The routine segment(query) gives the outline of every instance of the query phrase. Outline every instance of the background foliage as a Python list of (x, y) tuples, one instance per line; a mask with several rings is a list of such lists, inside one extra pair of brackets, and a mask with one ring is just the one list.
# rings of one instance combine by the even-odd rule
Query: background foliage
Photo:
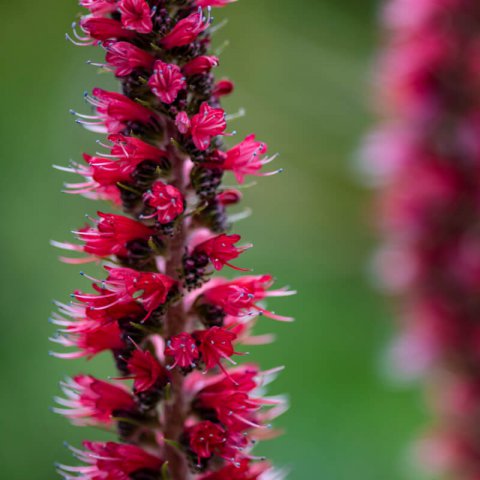
[[(265, 368), (286, 363), (287, 369), (274, 386), (275, 392), (290, 392), (293, 408), (280, 422), (289, 434), (262, 446), (262, 452), (293, 469), (292, 479), (395, 479), (408, 478), (401, 455), (423, 417), (419, 395), (390, 386), (379, 374), (381, 351), (391, 328), (390, 315), (369, 285), (365, 274), (367, 256), (374, 243), (368, 211), (368, 192), (363, 191), (353, 173), (353, 152), (372, 119), (368, 116), (368, 76), (377, 40), (373, 0), (243, 0), (216, 15), (229, 17), (228, 27), (218, 32), (218, 45), (228, 38), (231, 43), (221, 58), (221, 72), (237, 81), (237, 92), (226, 105), (231, 113), (245, 106), (248, 116), (235, 122), (240, 137), (253, 131), (282, 155), (277, 163), (286, 168), (285, 174), (259, 181), (257, 187), (246, 191), (246, 204), (253, 205), (253, 216), (237, 226), (245, 239), (256, 244), (241, 264), (254, 265), (256, 272), (273, 272), (281, 285), (288, 284), (299, 290), (299, 296), (273, 304), (280, 312), (297, 316), (297, 322), (290, 326), (263, 320), (263, 329), (276, 331), (279, 339), (274, 345), (252, 351)], [(85, 213), (95, 214), (95, 204), (59, 192), (65, 175), (50, 168), (53, 163), (66, 164), (69, 158), (79, 159), (80, 151), (92, 149), (94, 137), (75, 125), (67, 108), (85, 109), (81, 93), (94, 85), (112, 86), (109, 75), (98, 75), (84, 62), (96, 54), (90, 49), (79, 49), (62, 40), (78, 10), (74, 0), (47, 0), (29, 3), (0, 0), (2, 24), (0, 31), (0, 104), (0, 155), (2, 168), (1, 301), (3, 317), (0, 338), (0, 445), (1, 477), (15, 480), (55, 478), (53, 461), (71, 461), (62, 441), (74, 444), (87, 437), (97, 438), (103, 434), (74, 428), (48, 411), (60, 377), (88, 368), (83, 361), (64, 362), (46, 355), (51, 346), (46, 338), (54, 331), (47, 321), (53, 298), (66, 300), (70, 291), (83, 283), (75, 268), (56, 263), (56, 252), (48, 244), (48, 239), (68, 240), (69, 231), (79, 226)], [(94, 359), (88, 367), (103, 375), (111, 374), (110, 358)]]

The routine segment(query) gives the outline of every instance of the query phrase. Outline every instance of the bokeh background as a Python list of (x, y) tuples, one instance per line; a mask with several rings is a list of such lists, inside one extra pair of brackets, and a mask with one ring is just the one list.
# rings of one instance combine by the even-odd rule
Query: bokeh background
[[(278, 342), (252, 351), (266, 369), (283, 363), (288, 367), (274, 386), (274, 392), (290, 392), (292, 410), (279, 421), (289, 434), (262, 446), (260, 451), (293, 470), (290, 479), (396, 480), (413, 477), (404, 461), (406, 448), (424, 419), (420, 395), (411, 389), (400, 389), (381, 375), (382, 350), (393, 329), (390, 310), (368, 283), (367, 258), (375, 243), (369, 193), (355, 175), (354, 156), (361, 137), (373, 120), (368, 108), (369, 75), (377, 41), (376, 2), (369, 0), (243, 0), (223, 11), (215, 11), (219, 21), (226, 14), (230, 23), (217, 34), (217, 45), (228, 39), (230, 44), (221, 57), (221, 73), (235, 79), (238, 91), (225, 105), (231, 113), (244, 106), (248, 116), (234, 122), (240, 136), (254, 131), (282, 155), (277, 163), (286, 168), (286, 173), (259, 181), (257, 187), (246, 191), (246, 204), (253, 205), (253, 217), (239, 224), (237, 230), (255, 246), (243, 263), (255, 266), (256, 272), (272, 272), (281, 286), (287, 284), (299, 290), (298, 296), (273, 304), (278, 311), (298, 317), (292, 326), (264, 320), (262, 328), (278, 333)], [(79, 9), (74, 0), (45, 0), (37, 2), (0, 1), (0, 76), (1, 246), (0, 413), (0, 477), (11, 480), (41, 480), (55, 478), (53, 461), (72, 462), (63, 442), (77, 443), (83, 438), (102, 438), (102, 433), (75, 428), (49, 411), (60, 377), (82, 370), (111, 374), (109, 358), (66, 362), (47, 356), (54, 327), (47, 323), (53, 297), (65, 301), (70, 291), (83, 283), (76, 268), (58, 263), (49, 239), (68, 240), (70, 231), (83, 223), (84, 213), (94, 214), (97, 204), (59, 192), (67, 174), (52, 170), (51, 164), (66, 164), (70, 158), (79, 159), (81, 151), (93, 149), (94, 135), (86, 133), (72, 121), (68, 108), (82, 109), (82, 92), (94, 85), (113, 86), (109, 75), (98, 75), (85, 61), (96, 56), (94, 50), (77, 48), (63, 40)]]

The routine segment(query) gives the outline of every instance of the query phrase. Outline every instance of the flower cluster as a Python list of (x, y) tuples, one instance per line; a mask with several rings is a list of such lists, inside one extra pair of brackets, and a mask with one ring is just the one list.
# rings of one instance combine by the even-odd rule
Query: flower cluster
[(377, 257), (376, 264), (384, 286), (402, 299), (402, 332), (391, 350), (394, 363), (407, 376), (428, 375), (431, 408), (435, 413), (437, 423), (419, 444), (422, 462), (449, 478), (476, 479), (480, 474), (480, 434), (478, 414), (480, 410), (480, 307), (477, 290), (480, 278), (480, 61), (480, 4), (470, 0), (390, 0), (385, 11), (385, 20), (390, 33), (390, 41), (384, 53), (379, 79), (384, 92), (383, 105), (387, 120), (372, 136), (367, 144), (366, 165), (382, 185), (380, 216), (386, 241)]
[(59, 169), (83, 177), (65, 185), (65, 192), (111, 203), (123, 212), (102, 213), (74, 232), (76, 240), (53, 244), (71, 253), (60, 258), (69, 264), (100, 263), (104, 268), (100, 279), (81, 272), (92, 288), (73, 292), (69, 303), (57, 302), (58, 310), (51, 318), (60, 330), (51, 340), (67, 349), (53, 352), (60, 359), (91, 358), (103, 352), (111, 352), (119, 373), (109, 381), (82, 374), (61, 383), (64, 396), (56, 398), (55, 411), (78, 425), (100, 426), (118, 432), (119, 442), (83, 442), (83, 449), (71, 448), (83, 466), (58, 465), (65, 479), (105, 480), (216, 480), (272, 480), (284, 477), (265, 460), (251, 454), (255, 441), (276, 435), (269, 423), (286, 409), (285, 397), (264, 397), (264, 386), (281, 368), (263, 372), (256, 364), (236, 364), (244, 346), (271, 342), (271, 335), (252, 336), (252, 327), (260, 316), (282, 321), (292, 320), (266, 309), (265, 297), (291, 295), (287, 288), (274, 289), (271, 275), (248, 275), (232, 280), (212, 275), (224, 269), (248, 272), (239, 256), (252, 245), (242, 243), (239, 235), (230, 234), (229, 207), (240, 203), (240, 191), (222, 186), (223, 173), (230, 171), (240, 184), (249, 176), (271, 175), (262, 168), (275, 157), (267, 157), (267, 146), (251, 135), (227, 149), (221, 138), (228, 135), (226, 115), (219, 101), (235, 88), (229, 79), (216, 80), (212, 72), (220, 62), (211, 52), (211, 7), (223, 7), (234, 0), (79, 0), (88, 11), (67, 38), (77, 45), (99, 47), (105, 51), (105, 63), (93, 65), (112, 72), (121, 84), (121, 93), (96, 88), (84, 98), (93, 110), (88, 115), (72, 111), (80, 125), (107, 138), (98, 141), (102, 151), (83, 155), (83, 161)]

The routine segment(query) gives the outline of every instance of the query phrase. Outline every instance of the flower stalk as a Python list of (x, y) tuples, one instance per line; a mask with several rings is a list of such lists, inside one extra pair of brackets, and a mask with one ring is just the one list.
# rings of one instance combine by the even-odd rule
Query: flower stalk
[(425, 377), (434, 424), (417, 446), (420, 462), (441, 478), (476, 479), (480, 474), (479, 394), (480, 360), (478, 349), (480, 335), (478, 289), (480, 250), (479, 221), (480, 107), (479, 87), (480, 7), (478, 2), (467, 0), (390, 0), (384, 16), (390, 39), (383, 55), (379, 83), (383, 92), (382, 110), (385, 120), (367, 144), (366, 165), (382, 188), (380, 218), (386, 240), (375, 261), (384, 287), (400, 299), (402, 332), (392, 348), (392, 357), (397, 370), (409, 377)]
[(120, 93), (96, 88), (84, 97), (93, 112), (85, 114), (72, 111), (80, 125), (95, 133), (107, 136), (97, 143), (105, 151), (83, 155), (83, 162), (57, 168), (83, 178), (65, 185), (65, 192), (111, 203), (123, 213), (102, 213), (74, 233), (78, 242), (52, 242), (71, 253), (60, 258), (68, 264), (100, 263), (104, 269), (101, 279), (81, 273), (92, 285), (91, 291), (75, 290), (70, 303), (57, 302), (58, 310), (51, 318), (60, 331), (52, 340), (68, 350), (52, 353), (62, 359), (91, 358), (103, 352), (111, 352), (119, 373), (111, 382), (82, 374), (61, 384), (65, 398), (58, 396), (55, 411), (78, 425), (95, 425), (118, 431), (119, 441), (101, 442), (84, 441), (82, 449), (70, 448), (84, 466), (58, 465), (58, 470), (65, 479), (166, 480), (269, 480), (285, 478), (283, 473), (252, 453), (255, 442), (276, 435), (269, 423), (287, 408), (285, 397), (264, 397), (263, 387), (281, 368), (263, 372), (253, 363), (237, 363), (243, 345), (257, 345), (273, 340), (269, 335), (253, 336), (252, 329), (259, 316), (285, 321), (292, 319), (268, 311), (263, 302), (267, 296), (283, 296), (295, 293), (285, 289), (270, 290), (274, 281), (270, 275), (244, 275), (231, 281), (213, 274), (225, 269), (247, 273), (248, 269), (236, 265), (236, 260), (250, 245), (242, 244), (240, 236), (228, 233), (231, 226), (228, 209), (241, 201), (240, 191), (222, 186), (224, 172), (231, 172), (240, 184), (250, 175), (265, 176), (276, 172), (264, 172), (262, 166), (275, 158), (266, 156), (267, 146), (250, 135), (229, 149), (221, 139), (228, 136), (226, 114), (221, 107), (221, 98), (233, 92), (233, 83), (227, 79), (216, 81), (213, 72), (220, 60), (210, 53), (212, 26), (211, 8), (227, 6), (232, 0), (80, 0), (88, 11), (67, 38), (78, 46), (93, 46), (105, 50), (105, 63), (92, 65), (113, 73), (121, 85)]

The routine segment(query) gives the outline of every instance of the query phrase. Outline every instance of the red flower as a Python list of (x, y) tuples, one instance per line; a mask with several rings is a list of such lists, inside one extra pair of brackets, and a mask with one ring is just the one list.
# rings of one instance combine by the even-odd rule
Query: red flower
[(187, 45), (195, 40), (199, 34), (203, 32), (209, 26), (209, 21), (204, 18), (203, 14), (200, 10), (179, 21), (173, 28), (161, 41), (162, 46), (166, 49), (169, 50), (175, 47), (179, 47)]
[(115, 75), (118, 77), (124, 77), (129, 75), (134, 71), (138, 69), (150, 69), (154, 62), (154, 58), (150, 54), (128, 42), (120, 41), (118, 42), (110, 41), (105, 43), (105, 47), (107, 51), (106, 60), (109, 65), (115, 68)]
[(133, 30), (141, 34), (146, 34), (151, 32), (153, 27), (151, 17), (151, 12), (148, 3), (144, 0), (119, 0), (118, 6), (121, 14), (121, 20), (123, 27), (129, 30)]
[(127, 364), (128, 369), (134, 379), (134, 390), (136, 394), (147, 391), (156, 386), (165, 384), (168, 380), (167, 373), (163, 366), (158, 361), (149, 351), (144, 351), (138, 348), (132, 352), (133, 353)]
[(228, 315), (236, 316), (251, 315), (257, 312), (265, 315), (270, 318), (282, 321), (292, 321), (293, 319), (289, 317), (280, 316), (259, 306), (255, 303), (269, 296), (285, 296), (294, 294), (295, 292), (282, 289), (267, 291), (273, 283), (273, 278), (269, 275), (263, 275), (261, 276), (248, 276), (228, 282), (225, 282), (204, 291), (203, 295), (208, 302), (221, 307)]
[(116, 0), (80, 0), (79, 4), (90, 11), (94, 16), (102, 16), (114, 12), (116, 9)]
[(171, 338), (167, 343), (165, 350), (165, 355), (168, 356), (173, 357), (174, 363), (168, 366), (169, 370), (178, 366), (181, 368), (187, 368), (195, 365), (196, 361), (199, 357), (200, 354), (195, 341), (191, 335), (185, 332), (183, 332)]
[(62, 353), (50, 352), (53, 356), (66, 359), (73, 359), (85, 356), (90, 358), (104, 351), (113, 350), (113, 351), (123, 349), (125, 345), (121, 337), (121, 331), (117, 323), (100, 324), (95, 321), (84, 321), (70, 332), (68, 327), (58, 336), (51, 339), (54, 342), (66, 347), (75, 347), (77, 351), (66, 353)]
[(83, 246), (67, 243), (51, 242), (56, 246), (69, 250), (76, 251), (82, 251), (91, 255), (82, 259), (61, 258), (68, 263), (84, 263), (98, 258), (107, 257), (111, 255), (124, 256), (128, 253), (127, 246), (128, 242), (135, 240), (146, 240), (152, 235), (153, 231), (141, 223), (123, 216), (98, 212), (100, 219), (95, 227), (86, 227), (76, 232), (77, 238), (86, 244)]
[(77, 114), (81, 119), (76, 121), (89, 130), (101, 133), (120, 133), (126, 128), (129, 122), (138, 122), (142, 124), (146, 124), (150, 123), (154, 115), (150, 110), (127, 97), (119, 93), (106, 91), (97, 87), (93, 91), (93, 97), (86, 96), (87, 101), (96, 108), (97, 116), (90, 117)]
[(242, 247), (236, 247), (233, 245), (241, 239), (240, 235), (231, 235), (221, 234), (205, 241), (195, 247), (194, 252), (201, 252), (207, 255), (216, 270), (221, 270), (225, 264), (226, 265), (236, 270), (244, 271), (248, 270), (231, 265), (229, 262), (237, 257), (247, 249), (251, 247), (251, 245), (247, 245)]
[[(82, 443), (86, 451), (72, 449), (78, 459), (87, 464), (86, 466), (71, 467), (63, 465), (59, 465), (60, 472), (66, 480), (76, 478), (86, 480), (127, 480), (133, 477), (136, 472), (148, 471), (159, 472), (164, 462), (159, 458), (134, 445), (111, 442), (92, 442), (86, 441)], [(77, 475), (74, 478), (72, 472)]]
[[(102, 289), (97, 289), (99, 295), (77, 293), (76, 298), (90, 306), (92, 309), (98, 308), (102, 309), (119, 304), (129, 303), (135, 300), (139, 301), (148, 313), (147, 318), (151, 312), (166, 302), (168, 294), (176, 282), (168, 276), (159, 273), (141, 272), (128, 268), (119, 268), (105, 267), (109, 274), (106, 280), (102, 282)], [(109, 303), (106, 305), (101, 305), (105, 302)]]
[(178, 65), (165, 63), (160, 60), (156, 60), (154, 67), (154, 71), (148, 82), (149, 85), (152, 91), (163, 103), (170, 104), (176, 100), (179, 92), (187, 87), (186, 81)]
[(221, 359), (225, 359), (234, 364), (236, 363), (231, 360), (231, 356), (236, 353), (234, 350), (232, 343), (236, 338), (235, 334), (221, 327), (215, 326), (205, 330), (198, 330), (193, 333), (193, 337), (200, 343), (199, 348), (202, 358), (207, 370), (218, 366), (226, 373), (225, 369), (221, 363)]
[(259, 480), (265, 477), (261, 476), (270, 469), (270, 465), (265, 462), (251, 464), (249, 458), (245, 458), (233, 464), (228, 464), (219, 470), (202, 476), (200, 480)]
[(229, 95), (233, 92), (234, 88), (234, 85), (232, 81), (225, 79), (218, 81), (215, 85), (213, 93), (214, 96), (218, 98), (224, 96)]
[(225, 430), (221, 426), (210, 421), (203, 421), (191, 427), (187, 430), (190, 447), (192, 450), (198, 457), (200, 464), (200, 459), (205, 458), (209, 458), (216, 453), (220, 453), (227, 439)]
[(225, 111), (220, 108), (212, 108), (206, 102), (202, 102), (199, 113), (193, 116), (191, 120), (191, 133), (194, 144), (200, 150), (206, 150), (210, 144), (211, 138), (218, 135), (223, 135), (226, 128)]
[(207, 73), (214, 67), (218, 66), (219, 62), (218, 57), (214, 56), (209, 56), (203, 55), (195, 58), (190, 61), (185, 65), (182, 68), (183, 73), (187, 76), (190, 76), (198, 74), (203, 74)]
[(245, 140), (235, 146), (226, 152), (226, 158), (219, 168), (232, 171), (239, 183), (244, 183), (245, 175), (267, 176), (278, 172), (259, 173), (263, 165), (272, 161), (275, 157), (267, 158), (260, 157), (265, 154), (267, 150), (266, 144), (259, 142), (255, 140), (255, 135), (246, 136)]
[(242, 200), (243, 196), (241, 192), (238, 190), (233, 189), (229, 189), (221, 192), (217, 194), (216, 198), (223, 206), (234, 205), (238, 203)]
[(62, 384), (62, 388), (67, 398), (66, 399), (56, 398), (57, 402), (62, 408), (53, 408), (54, 412), (64, 415), (72, 420), (73, 423), (81, 425), (87, 425), (98, 422), (99, 423), (110, 424), (115, 411), (131, 411), (136, 409), (134, 400), (126, 388), (99, 380), (89, 375), (78, 375)]
[(151, 207), (156, 209), (156, 212), (148, 218), (155, 216), (160, 224), (166, 224), (170, 223), (183, 213), (185, 206), (183, 197), (180, 191), (172, 185), (168, 185), (158, 180), (152, 187), (151, 190), (145, 193), (144, 198), (145, 202)]
[(196, 5), (203, 8), (210, 7), (222, 7), (227, 5), (227, 4), (235, 2), (237, 0), (196, 0)]
[[(135, 33), (125, 29), (119, 21), (110, 18), (96, 17), (83, 17), (79, 24), (81, 28), (90, 38), (101, 42), (112, 39), (121, 40), (119, 39), (127, 40), (134, 37)], [(88, 42), (88, 38), (80, 38), (80, 40)]]

